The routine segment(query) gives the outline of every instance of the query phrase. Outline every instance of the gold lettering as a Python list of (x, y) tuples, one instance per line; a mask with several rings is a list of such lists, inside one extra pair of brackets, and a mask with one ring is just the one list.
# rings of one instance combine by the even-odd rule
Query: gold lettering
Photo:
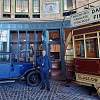
[(99, 80), (96, 78), (90, 77), (88, 76), (78, 75), (78, 79), (85, 81), (96, 82)]

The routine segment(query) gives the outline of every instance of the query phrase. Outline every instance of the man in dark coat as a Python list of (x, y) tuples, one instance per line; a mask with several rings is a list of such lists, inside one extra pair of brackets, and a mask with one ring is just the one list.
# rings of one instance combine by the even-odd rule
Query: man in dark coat
[(46, 86), (46, 88), (49, 92), (50, 88), (49, 77), (50, 66), (50, 62), (45, 50), (42, 51), (42, 56), (40, 58), (39, 62), (40, 68), (41, 82), (41, 89), (44, 89)]

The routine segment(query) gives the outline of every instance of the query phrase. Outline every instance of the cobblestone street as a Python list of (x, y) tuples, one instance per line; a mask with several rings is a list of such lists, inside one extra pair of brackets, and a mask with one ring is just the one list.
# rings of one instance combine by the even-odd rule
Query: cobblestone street
[(50, 91), (44, 90), (40, 90), (40, 89), (39, 85), (38, 87), (32, 87), (28, 86), (25, 82), (20, 82), (8, 83), (4, 83), (0, 84), (0, 100), (99, 100), (98, 96), (90, 96), (88, 92), (89, 92), (87, 88), (79, 86), (75, 84), (71, 83), (69, 87), (65, 86), (64, 84), (60, 82), (50, 80), (52, 81), (50, 81), (51, 85), (51, 89)]

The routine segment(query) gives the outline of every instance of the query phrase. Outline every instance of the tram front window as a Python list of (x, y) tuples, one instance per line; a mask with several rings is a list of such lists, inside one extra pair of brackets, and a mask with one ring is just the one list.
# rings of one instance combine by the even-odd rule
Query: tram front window
[(84, 41), (82, 40), (79, 40), (75, 41), (75, 51), (76, 57), (85, 57), (84, 48)]
[(92, 58), (97, 58), (98, 56), (98, 43), (96, 38), (92, 38), (94, 39), (87, 39), (86, 42), (86, 51), (87, 57)]

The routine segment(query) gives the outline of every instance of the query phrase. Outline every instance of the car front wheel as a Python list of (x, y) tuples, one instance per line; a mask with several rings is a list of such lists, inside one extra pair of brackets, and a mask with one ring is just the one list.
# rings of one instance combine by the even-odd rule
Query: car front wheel
[(39, 85), (40, 81), (39, 83), (39, 77), (37, 73), (33, 71), (32, 70), (29, 74), (28, 72), (27, 78), (26, 76), (27, 84), (31, 86), (35, 86)]

